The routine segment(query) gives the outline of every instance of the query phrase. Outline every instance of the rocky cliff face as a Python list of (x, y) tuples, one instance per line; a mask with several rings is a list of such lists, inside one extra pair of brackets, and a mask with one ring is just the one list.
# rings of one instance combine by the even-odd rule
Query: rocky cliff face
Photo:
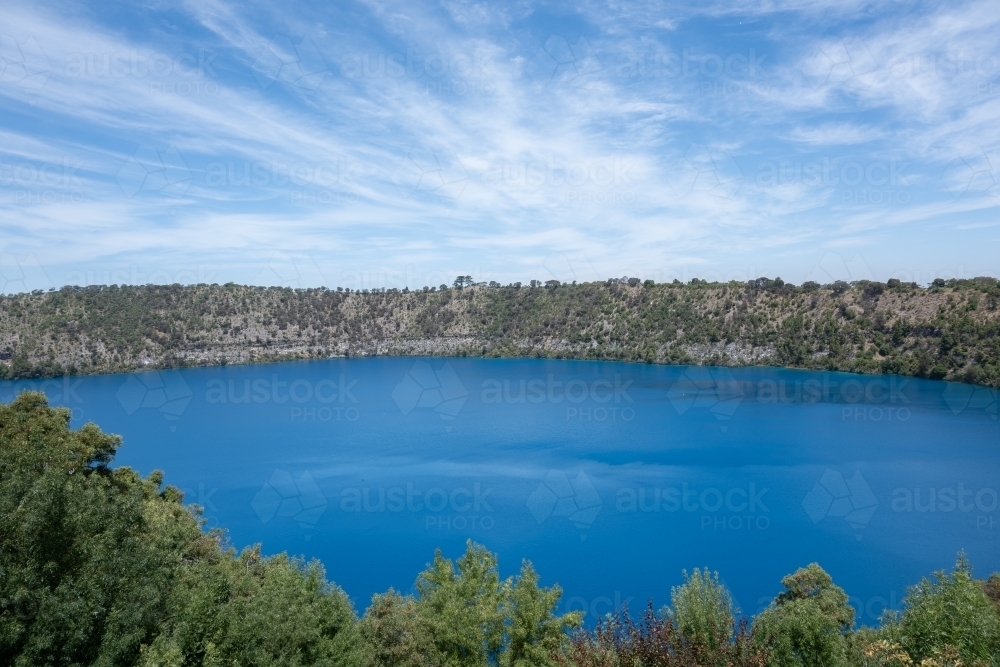
[(324, 289), (261, 288), (232, 285), (87, 287), (0, 297), (0, 377), (10, 378), (81, 373), (97, 373), (180, 366), (254, 363), (276, 360), (378, 355), (528, 356), (725, 365), (776, 365), (862, 372), (891, 372), (1000, 386), (1000, 283), (985, 278), (921, 288), (912, 284), (860, 282), (796, 287), (768, 279), (728, 284), (660, 284), (616, 281), (531, 288), (479, 286), (428, 292), (343, 292)]

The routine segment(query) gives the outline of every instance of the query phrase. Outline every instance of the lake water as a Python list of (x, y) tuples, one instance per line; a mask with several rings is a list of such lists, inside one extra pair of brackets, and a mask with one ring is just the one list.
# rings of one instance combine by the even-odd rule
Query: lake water
[(193, 502), (203, 505), (209, 525), (226, 527), (236, 547), (262, 541), (266, 553), (284, 551), (318, 558), (362, 610), (372, 594), (392, 586), (407, 592), (437, 547), (455, 558), (470, 537), (498, 553), (503, 575), (513, 574), (523, 558), (532, 560), (546, 585), (557, 581), (564, 589), (563, 608), (587, 610), (589, 621), (623, 603), (638, 611), (651, 596), (657, 606), (666, 603), (684, 568), (704, 567), (719, 571), (744, 613), (757, 613), (780, 589), (780, 577), (816, 560), (848, 591), (863, 623), (874, 623), (885, 607), (899, 607), (907, 586), (934, 570), (952, 566), (958, 550), (966, 550), (981, 577), (1000, 569), (1000, 437), (996, 390), (909, 378), (757, 368), (735, 369), (542, 360), (367, 358), (12, 382), (0, 384), (0, 400), (7, 402), (22, 388), (41, 388), (55, 404), (71, 407), (75, 427), (91, 420), (125, 439), (115, 463), (147, 473), (157, 468)]

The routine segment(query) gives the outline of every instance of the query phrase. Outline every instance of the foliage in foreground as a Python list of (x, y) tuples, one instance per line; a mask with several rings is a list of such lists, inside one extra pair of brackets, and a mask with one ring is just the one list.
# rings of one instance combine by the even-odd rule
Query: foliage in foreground
[(362, 664), (353, 610), (343, 592), (326, 582), (321, 566), (281, 556), (264, 559), (254, 547), (239, 555), (225, 546), (220, 534), (203, 532), (196, 515), (183, 506), (180, 492), (169, 486), (161, 490), (162, 475), (155, 473), (145, 480), (129, 469), (108, 467), (121, 441), (90, 424), (77, 431), (69, 430), (69, 411), (47, 407), (44, 394), (23, 393), (10, 406), (0, 406), (0, 664), (22, 667), (38, 665), (235, 665)]
[(1000, 663), (1000, 575), (977, 581), (963, 555), (952, 573), (938, 572), (910, 589), (901, 613), (887, 616), (880, 628), (854, 629), (854, 616), (846, 595), (816, 563), (783, 579), (785, 590), (755, 619), (740, 618), (717, 574), (695, 569), (672, 593), (670, 606), (657, 612), (650, 606), (637, 621), (625, 609), (600, 620), (595, 629), (582, 631), (580, 614), (558, 614), (559, 587), (541, 588), (537, 574), (527, 561), (516, 577), (500, 579), (495, 555), (472, 542), (455, 563), (438, 554), (416, 581), (413, 596), (392, 591), (376, 596), (360, 619), (342, 590), (327, 581), (321, 565), (282, 555), (264, 558), (258, 545), (236, 553), (218, 531), (204, 532), (197, 508), (183, 505), (182, 495), (155, 473), (144, 479), (128, 468), (109, 467), (121, 441), (92, 424), (71, 431), (68, 410), (49, 408), (42, 393), (22, 393), (11, 405), (0, 405), (0, 665), (72, 665), (164, 667), (212, 666), (475, 667), (886, 667), (997, 667)]

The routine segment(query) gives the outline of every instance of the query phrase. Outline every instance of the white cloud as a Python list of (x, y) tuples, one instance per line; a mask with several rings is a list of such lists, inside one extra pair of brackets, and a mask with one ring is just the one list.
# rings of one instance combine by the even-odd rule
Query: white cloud
[[(444, 267), (480, 265), (503, 280), (517, 280), (547, 256), (587, 256), (599, 275), (672, 271), (679, 265), (717, 269), (755, 257), (781, 265), (794, 249), (841, 242), (867, 231), (891, 242), (897, 229), (919, 224), (939, 229), (985, 225), (995, 202), (985, 190), (953, 195), (943, 174), (954, 159), (1000, 147), (1000, 133), (989, 59), (998, 53), (997, 20), (983, 2), (904, 11), (871, 3), (749, 2), (693, 8), (677, 3), (583, 4), (577, 23), (548, 20), (526, 5), (383, 3), (294, 11), (273, 2), (243, 6), (212, 0), (184, 5), (185, 33), (167, 33), (144, 23), (125, 33), (77, 15), (69, 19), (22, 2), (5, 9), (4, 35), (35, 39), (52, 68), (42, 88), (0, 82), (2, 117), (37, 119), (33, 126), (0, 120), (0, 167), (70, 165), (72, 188), (10, 178), (0, 184), (0, 229), (8, 243), (61, 267), (211, 261), (225, 281), (274, 253), (316, 252), (323, 275), (411, 270), (427, 275)], [(801, 175), (760, 184), (760, 164), (858, 164), (876, 175), (881, 164), (906, 164), (906, 183), (894, 184), (892, 207), (879, 183), (811, 182)], [(191, 180), (175, 198), (157, 197), (158, 188), (122, 188), (119, 173), (140, 146), (178, 157)], [(427, 168), (428, 180), (448, 172), (447, 187), (399, 188), (398, 172), (412, 153), (447, 157), (447, 169)], [(711, 74), (713, 53), (742, 58), (752, 52), (765, 59), (759, 75)], [(323, 75), (315, 87), (281, 72), (260, 84), (260, 54), (271, 53), (282, 71), (308, 55), (302, 73)], [(694, 31), (687, 22), (695, 13), (721, 30)], [(102, 69), (103, 58), (123, 57), (124, 70)], [(135, 62), (163, 68), (163, 76), (135, 70)], [(553, 73), (538, 75), (537, 65), (547, 57)]]
[(857, 145), (866, 143), (886, 137), (886, 133), (882, 130), (874, 127), (848, 124), (844, 123), (832, 123), (815, 126), (797, 126), (790, 132), (790, 138), (797, 142), (816, 146)]

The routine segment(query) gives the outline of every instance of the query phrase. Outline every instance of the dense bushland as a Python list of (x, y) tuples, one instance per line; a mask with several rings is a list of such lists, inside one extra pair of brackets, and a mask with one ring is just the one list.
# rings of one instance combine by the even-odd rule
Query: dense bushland
[(184, 505), (181, 493), (155, 472), (144, 479), (126, 467), (110, 467), (121, 440), (91, 424), (73, 431), (68, 410), (48, 407), (44, 394), (25, 392), (9, 405), (0, 405), (0, 664), (18, 667), (68, 665), (167, 667), (203, 666), (484, 667), (908, 667), (1000, 666), (1000, 576), (977, 581), (963, 556), (951, 573), (939, 572), (910, 589), (901, 613), (887, 615), (879, 628), (857, 628), (847, 596), (816, 563), (783, 579), (784, 590), (756, 619), (741, 618), (717, 574), (695, 569), (672, 593), (669, 607), (647, 610), (636, 620), (624, 609), (584, 631), (579, 613), (557, 614), (560, 588), (539, 586), (539, 577), (527, 561), (516, 576), (501, 580), (494, 554), (470, 541), (466, 553), (454, 562), (437, 553), (408, 596), (392, 590), (375, 597), (360, 619), (342, 590), (327, 581), (321, 564), (281, 555), (265, 557), (257, 545), (237, 553), (219, 531), (204, 531), (198, 508)]
[(66, 287), (56, 291), (0, 296), (0, 378), (19, 378), (198, 365), (387, 354), (524, 356), (724, 365), (772, 365), (869, 373), (893, 373), (1000, 386), (1000, 284), (993, 278), (939, 281), (926, 288), (901, 281), (790, 285), (779, 279), (724, 283), (657, 284), (630, 279), (571, 285), (550, 281), (544, 286), (470, 284), (467, 275), (453, 287), (427, 288), (423, 291), (265, 288), (234, 285)]

